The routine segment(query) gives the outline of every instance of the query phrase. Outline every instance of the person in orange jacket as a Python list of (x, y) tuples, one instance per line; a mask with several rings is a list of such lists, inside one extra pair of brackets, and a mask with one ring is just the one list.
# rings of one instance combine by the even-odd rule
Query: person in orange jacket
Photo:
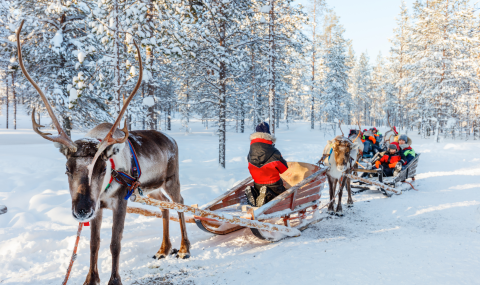
[(399, 144), (395, 142), (390, 144), (388, 150), (383, 157), (379, 160), (375, 162), (375, 168), (379, 169), (381, 166), (383, 169), (384, 176), (396, 176), (401, 170), (404, 162), (400, 153), (399, 152)]

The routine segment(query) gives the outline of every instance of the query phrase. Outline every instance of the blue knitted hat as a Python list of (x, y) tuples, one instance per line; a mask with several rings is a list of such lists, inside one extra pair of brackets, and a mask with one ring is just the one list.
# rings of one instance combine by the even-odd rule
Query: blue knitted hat
[(267, 122), (264, 122), (260, 123), (260, 124), (256, 126), (256, 132), (259, 132), (266, 133), (270, 134), (269, 124)]

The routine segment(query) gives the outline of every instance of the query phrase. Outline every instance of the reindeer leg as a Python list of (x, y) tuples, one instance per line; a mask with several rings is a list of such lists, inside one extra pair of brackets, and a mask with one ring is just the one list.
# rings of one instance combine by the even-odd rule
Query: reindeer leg
[(339, 190), (338, 198), (338, 202), (335, 215), (336, 214), (338, 216), (343, 216), (343, 211), (341, 203), (342, 199), (343, 190), (345, 186), (346, 180), (347, 180), (345, 176), (342, 176)]
[[(110, 250), (112, 255), (112, 267), (111, 276), (108, 285), (122, 285), (121, 278), (119, 272), (119, 263), (121, 247), (121, 242), (123, 234), (126, 212), (127, 206), (127, 202), (121, 195), (116, 198), (116, 205), (112, 208), (113, 214), (113, 218), (112, 237), (110, 246)], [(126, 193), (123, 191), (119, 191), (119, 193)]]
[[(162, 259), (168, 256), (172, 251), (172, 246), (169, 235), (169, 211), (168, 209), (166, 210), (161, 210), (162, 214), (163, 226), (163, 237), (161, 246), (157, 253), (152, 257), (155, 259)], [(161, 201), (169, 201), (167, 197), (163, 194), (161, 190), (160, 189), (156, 191), (147, 195), (148, 197)], [(172, 252), (176, 252), (175, 248)]]
[(184, 214), (183, 212), (178, 212), (178, 213), (180, 220), (181, 234), (182, 236), (181, 245), (180, 249), (177, 256), (183, 259), (186, 259), (190, 257), (190, 243), (188, 237), (186, 228), (186, 224)]
[(351, 187), (351, 180), (349, 177), (346, 182), (347, 183), (346, 185), (348, 194), (347, 207), (353, 207), (353, 203)]
[(102, 220), (103, 209), (98, 209), (95, 217), (90, 223), (91, 236), (90, 239), (90, 268), (84, 285), (96, 285), (100, 284), (100, 279), (99, 277), (97, 264), (98, 258), (98, 253), (100, 246), (100, 231)]
[(337, 180), (330, 176), (327, 176), (329, 184), (329, 192), (330, 200), (334, 199), (329, 205), (327, 211), (328, 214), (333, 215), (334, 213), (334, 206), (335, 200), (334, 200), (336, 186)]
[(158, 259), (162, 259), (167, 257), (170, 253), (172, 249), (172, 247), (169, 235), (169, 211), (168, 209), (160, 211), (162, 212), (163, 222), (163, 238), (161, 246), (159, 250), (154, 256), (154, 258)]
[[(177, 212), (180, 220), (181, 236), (182, 236), (180, 249), (178, 252), (177, 257), (185, 259), (190, 257), (190, 244), (187, 233), (186, 226), (185, 218), (183, 212)], [(178, 178), (178, 173), (177, 173), (167, 179), (166, 183), (167, 191), (173, 201), (177, 203), (183, 204), (184, 202), (183, 198), (180, 193), (180, 182)]]

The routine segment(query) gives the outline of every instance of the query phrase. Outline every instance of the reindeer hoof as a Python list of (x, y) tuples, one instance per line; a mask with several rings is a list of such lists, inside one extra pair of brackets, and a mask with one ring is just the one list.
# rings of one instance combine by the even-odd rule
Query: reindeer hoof
[(347, 204), (347, 207), (351, 208), (352, 207), (355, 205), (352, 203), (351, 204)]
[(344, 216), (343, 211), (338, 211), (334, 214), (337, 216), (343, 216), (343, 214)]
[(159, 259), (157, 260), (163, 259), (167, 257), (167, 254), (161, 253), (156, 253), (153, 257), (153, 259)]
[(178, 253), (176, 256), (177, 258), (186, 259), (190, 258), (190, 254), (188, 253)]
[(327, 214), (331, 215), (335, 215), (335, 212), (333, 210), (329, 210), (328, 209)]

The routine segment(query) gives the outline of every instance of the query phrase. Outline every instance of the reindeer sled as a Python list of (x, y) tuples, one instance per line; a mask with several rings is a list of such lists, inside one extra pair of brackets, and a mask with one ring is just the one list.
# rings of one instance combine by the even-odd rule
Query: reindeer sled
[[(201, 207), (195, 205), (191, 206), (179, 205), (184, 211), (193, 214), (193, 219), (199, 228), (207, 232), (218, 235), (225, 235), (248, 227), (256, 237), (269, 241), (278, 241), (286, 237), (299, 236), (308, 226), (321, 220), (318, 214), (320, 202), (321, 192), (326, 181), (326, 167), (321, 168), (313, 164), (298, 162), (288, 162), (289, 168), (281, 177), (287, 190), (276, 198), (261, 207), (252, 207), (248, 205), (245, 193), (245, 187), (253, 185), (253, 180), (250, 176), (212, 201)], [(154, 201), (154, 203), (146, 203), (154, 206), (165, 207), (172, 203), (166, 202)], [(144, 203), (151, 199), (136, 196), (131, 200)], [(187, 223), (192, 219), (187, 218)]]
[[(318, 216), (321, 193), (326, 181), (326, 173), (329, 167), (320, 167), (312, 164), (299, 162), (288, 162), (289, 168), (281, 177), (287, 190), (266, 204), (261, 207), (252, 207), (248, 205), (245, 193), (245, 187), (253, 185), (253, 179), (249, 177), (240, 182), (240, 183), (212, 201), (201, 207), (197, 205), (189, 206), (177, 203), (156, 200), (139, 195), (137, 190), (129, 200), (165, 209), (173, 210), (194, 215), (186, 218), (186, 223), (195, 223), (201, 230), (218, 235), (225, 235), (248, 227), (255, 236), (261, 239), (274, 242), (287, 237), (293, 237), (301, 235), (301, 231), (305, 230), (309, 225), (319, 222), (322, 218)], [(129, 207), (126, 212), (161, 218), (163, 214), (145, 208)], [(170, 216), (171, 220), (178, 221), (178, 217)]]
[[(287, 190), (276, 198), (259, 208), (248, 206), (245, 194), (245, 187), (253, 185), (253, 179), (249, 177), (209, 203), (199, 209), (212, 211), (221, 215), (230, 215), (239, 220), (257, 221), (263, 227), (250, 227), (253, 234), (258, 238), (270, 241), (277, 241), (288, 236), (297, 236), (310, 225), (322, 220), (318, 217), (321, 192), (326, 181), (326, 172), (328, 168), (321, 168), (313, 164), (298, 162), (288, 162), (289, 168), (281, 177)], [(235, 222), (227, 223), (214, 219), (195, 216), (195, 221), (198, 227), (207, 232), (219, 235), (224, 235), (248, 227)]]
[[(394, 194), (399, 194), (403, 191), (414, 189), (410, 182), (405, 181), (410, 178), (412, 182), (415, 181), (416, 169), (419, 161), (420, 153), (417, 153), (415, 158), (396, 176), (388, 177), (384, 177), (382, 169), (368, 169), (371, 163), (365, 163), (359, 164), (364, 168), (358, 168), (354, 169), (354, 173), (368, 173), (367, 176), (362, 178), (357, 176), (352, 177), (351, 182), (351, 186), (353, 195), (369, 190), (376, 190), (381, 192), (385, 195), (390, 196)], [(375, 156), (371, 162), (375, 161)]]

